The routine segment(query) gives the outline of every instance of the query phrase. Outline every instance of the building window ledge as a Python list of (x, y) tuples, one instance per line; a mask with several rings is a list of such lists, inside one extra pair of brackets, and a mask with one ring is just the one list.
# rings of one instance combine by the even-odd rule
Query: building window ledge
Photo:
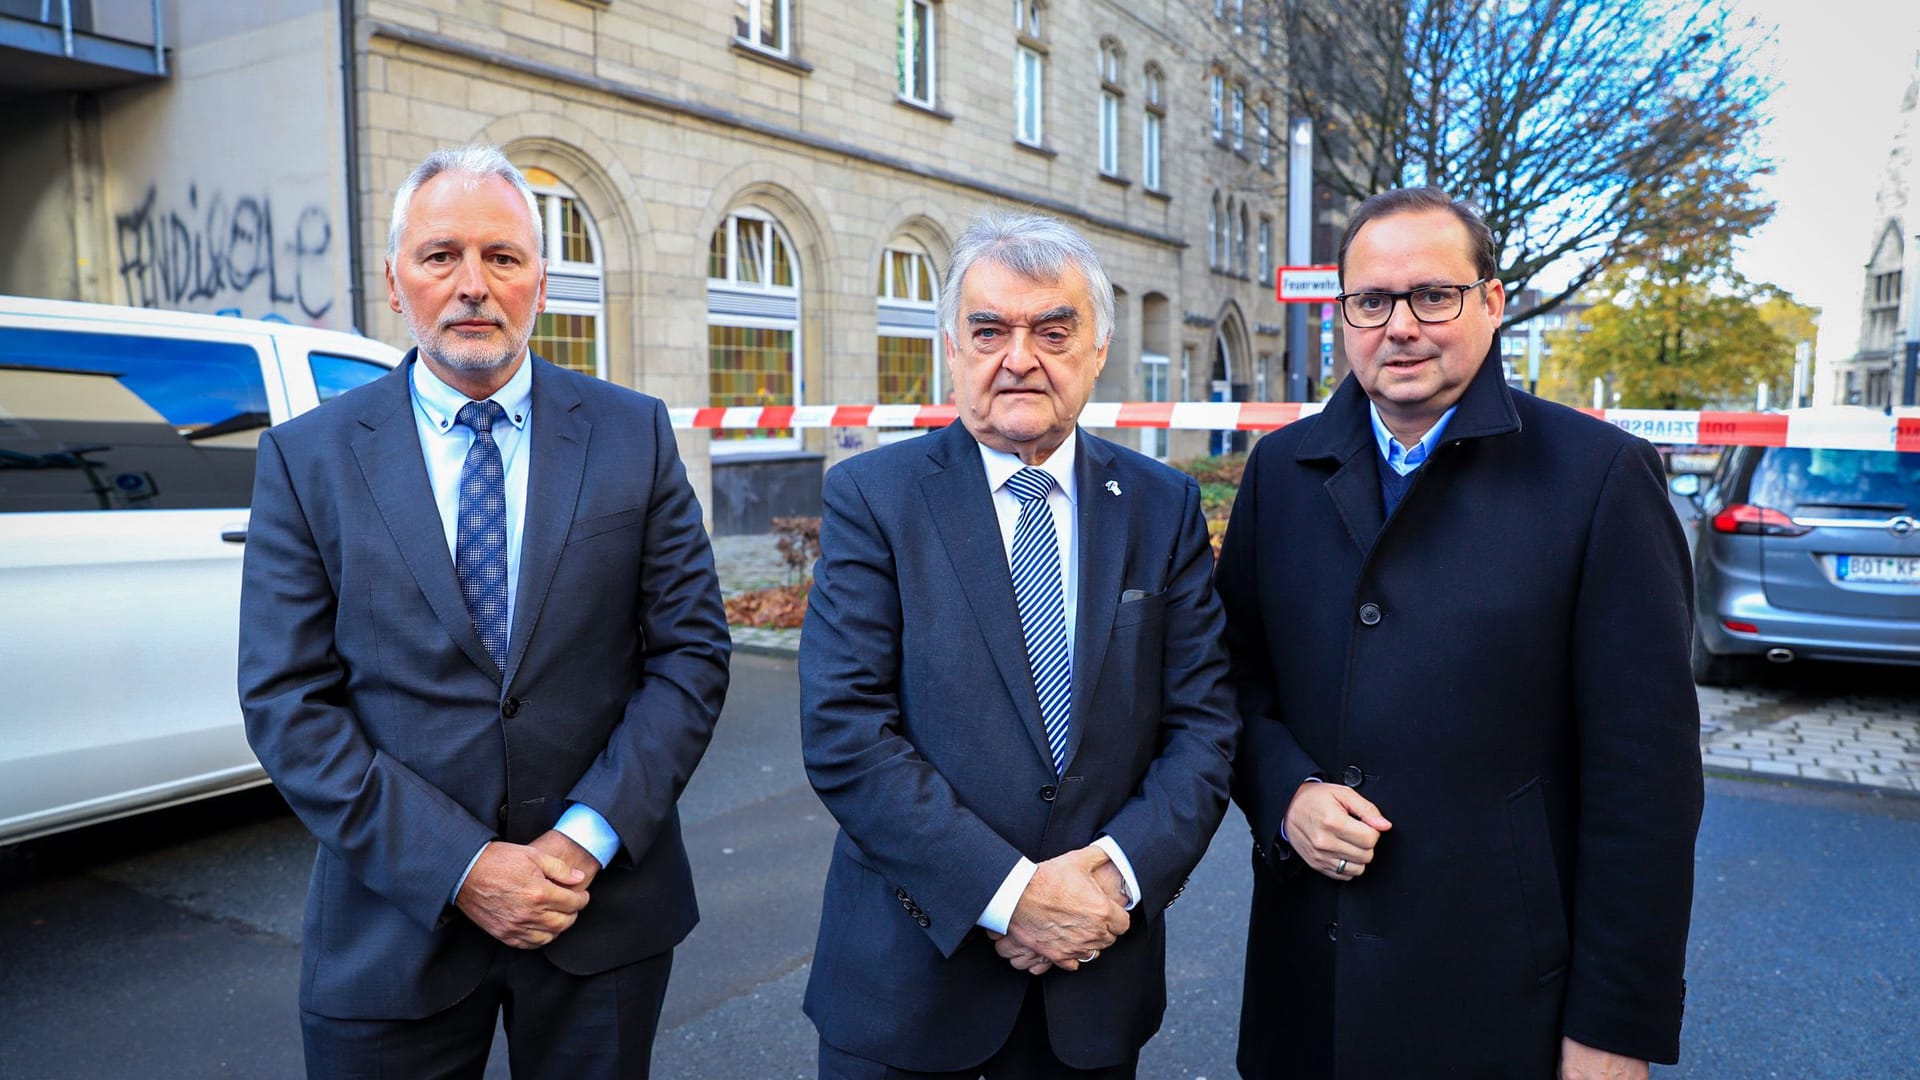
[(811, 64), (788, 55), (773, 52), (750, 42), (735, 37), (730, 39), (731, 47), (736, 54), (800, 75), (810, 75), (814, 69)]
[(896, 98), (896, 104), (920, 113), (948, 122), (954, 121), (955, 117), (950, 113), (932, 104), (907, 97), (899, 94)]
[(1030, 143), (1016, 138), (1014, 142), (1015, 147), (1025, 151), (1033, 153), (1049, 158), (1057, 158), (1059, 152), (1054, 148), (1041, 144)]

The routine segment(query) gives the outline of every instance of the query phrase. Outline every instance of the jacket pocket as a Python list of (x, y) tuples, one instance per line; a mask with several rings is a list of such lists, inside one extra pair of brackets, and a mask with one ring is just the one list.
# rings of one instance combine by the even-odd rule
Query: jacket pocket
[(1541, 781), (1537, 777), (1509, 796), (1506, 803), (1516, 867), (1531, 945), (1534, 976), (1543, 982), (1559, 974), (1568, 962), (1571, 947)]
[(644, 507), (631, 507), (623, 510), (573, 521), (568, 534), (567, 543), (577, 543), (595, 536), (637, 525), (644, 521)]
[(1117, 628), (1147, 621), (1163, 615), (1166, 605), (1166, 595), (1164, 591), (1148, 595), (1134, 595), (1137, 590), (1129, 590), (1116, 608), (1113, 626)]

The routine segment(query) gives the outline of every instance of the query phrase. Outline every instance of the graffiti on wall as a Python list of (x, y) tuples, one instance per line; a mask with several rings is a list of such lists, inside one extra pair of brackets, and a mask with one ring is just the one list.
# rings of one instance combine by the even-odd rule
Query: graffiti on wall
[(119, 273), (131, 304), (149, 308), (224, 304), (252, 315), (300, 315), (310, 322), (324, 318), (333, 306), (332, 225), (328, 211), (321, 205), (307, 205), (291, 217), (277, 216), (270, 195), (229, 196), (212, 189), (203, 200), (197, 184), (188, 186), (185, 206), (160, 207), (157, 187), (151, 184), (136, 209), (115, 215)]

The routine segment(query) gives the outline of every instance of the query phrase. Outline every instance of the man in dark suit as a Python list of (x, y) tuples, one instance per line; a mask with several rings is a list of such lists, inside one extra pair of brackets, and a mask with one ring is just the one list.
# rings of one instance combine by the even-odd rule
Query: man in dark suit
[(657, 400), (545, 363), (527, 350), (546, 278), (535, 199), (517, 170), (492, 147), (435, 152), (397, 193), (386, 265), (391, 302), (418, 344), (394, 373), (263, 435), (244, 572), (239, 686), (251, 745), (290, 805), (320, 841), (304, 919), (301, 1004), (308, 1073), (315, 1076), (479, 1077), (502, 1007), (515, 1076), (645, 1077), (674, 948), (698, 919), (675, 803), (706, 747), (725, 692), (730, 644), (700, 509), (684, 474), (664, 407)]
[(1038, 215), (980, 218), (956, 243), (939, 314), (960, 420), (942, 431), (843, 461), (827, 475), (821, 547), (800, 654), (804, 759), (815, 788), (839, 823), (805, 1007), (819, 1031), (823, 1079), (1128, 1077), (1164, 1011), (1164, 910), (1201, 856), (1224, 811), (1235, 727), (1226, 690), (1207, 533), (1194, 480), (1076, 428), (1104, 361), (1112, 326), (1113, 290), (1090, 246), (1062, 223)]
[(1217, 581), (1227, 609), (1232, 678), (1244, 724), (1234, 789), (1254, 832), (1255, 876), (1239, 1054), (1244, 1077), (1646, 1077), (1649, 1060), (1677, 1060), (1696, 833), (1702, 804), (1696, 697), (1689, 675), (1691, 584), (1683, 536), (1667, 501), (1656, 451), (1610, 425), (1506, 387), (1496, 335), (1505, 304), (1492, 235), (1471, 208), (1430, 187), (1374, 195), (1350, 219), (1340, 252), (1345, 347), (1353, 372), (1318, 414), (1260, 440), (1247, 466), (1224, 544)]

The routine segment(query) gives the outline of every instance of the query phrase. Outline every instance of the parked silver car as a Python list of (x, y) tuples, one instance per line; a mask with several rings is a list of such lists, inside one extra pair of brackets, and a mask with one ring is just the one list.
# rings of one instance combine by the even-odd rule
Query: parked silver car
[(1700, 515), (1694, 554), (1697, 591), (1692, 672), (1698, 684), (1720, 686), (1741, 682), (1761, 657), (1777, 663), (1808, 659), (1920, 665), (1920, 453), (1882, 450), (1741, 447), (1730, 450), (1708, 478), (1674, 477), (1674, 492), (1689, 496)]

